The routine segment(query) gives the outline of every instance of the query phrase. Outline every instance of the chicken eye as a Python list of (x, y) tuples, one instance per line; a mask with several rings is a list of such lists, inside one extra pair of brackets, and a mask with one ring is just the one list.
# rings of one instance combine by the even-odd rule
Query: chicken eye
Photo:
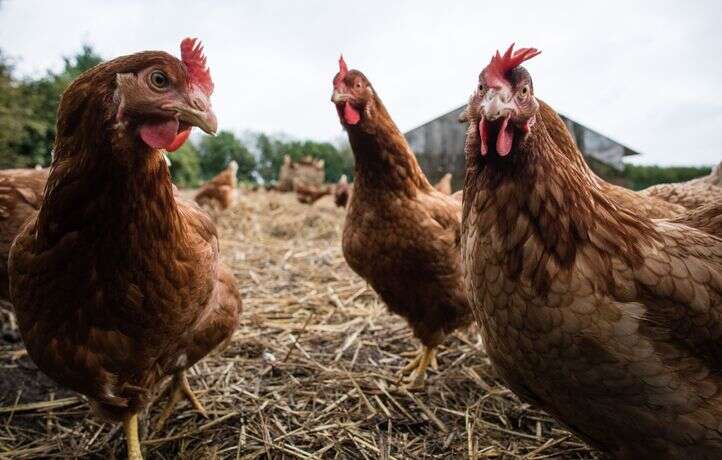
[(529, 92), (529, 87), (526, 85), (524, 85), (521, 89), (520, 94), (520, 98), (522, 99), (526, 98)]
[(483, 83), (479, 83), (478, 87), (478, 91), (480, 92), (484, 90), (484, 86)]
[(169, 79), (162, 71), (156, 70), (150, 76), (150, 81), (153, 86), (159, 89), (166, 89), (169, 85)]

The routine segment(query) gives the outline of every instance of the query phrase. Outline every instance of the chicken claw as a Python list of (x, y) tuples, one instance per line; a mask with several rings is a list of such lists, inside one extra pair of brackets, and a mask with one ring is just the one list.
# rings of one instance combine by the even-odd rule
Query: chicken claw
[(170, 394), (170, 398), (156, 424), (156, 430), (160, 430), (164, 425), (166, 421), (172, 412), (176, 404), (180, 401), (181, 397), (185, 397), (191, 404), (203, 417), (208, 418), (207, 412), (195, 395), (191, 389), (184, 371), (175, 373), (169, 387), (171, 392)]
[(421, 389), (425, 386), (426, 372), (429, 365), (434, 369), (438, 369), (438, 364), (436, 356), (437, 351), (435, 347), (430, 347), (423, 345), (418, 351), (416, 355), (400, 372), (403, 375), (409, 374), (405, 386), (407, 390)]
[(123, 423), (126, 439), (127, 451), (127, 460), (143, 460), (143, 458), (140, 446), (138, 431), (138, 414), (133, 414), (124, 420)]

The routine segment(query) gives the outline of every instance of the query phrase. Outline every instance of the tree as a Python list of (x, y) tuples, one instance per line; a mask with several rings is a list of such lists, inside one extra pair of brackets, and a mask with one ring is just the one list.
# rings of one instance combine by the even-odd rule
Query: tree
[(181, 148), (174, 152), (167, 154), (170, 161), (170, 171), (174, 183), (181, 187), (197, 187), (200, 183), (201, 177), (200, 154), (195, 146), (191, 141), (187, 141)]
[(61, 95), (67, 86), (84, 71), (103, 61), (89, 45), (84, 45), (79, 53), (71, 58), (64, 58), (64, 70), (57, 74), (50, 71), (42, 78), (35, 80), (17, 80), (12, 77), (12, 67), (0, 55), (0, 126), (4, 132), (0, 136), (0, 166), (6, 167), (33, 166), (37, 164), (47, 165), (50, 161), (52, 146), (54, 141), (56, 114)]
[(239, 180), (250, 181), (254, 181), (253, 174), (256, 168), (256, 160), (245, 145), (240, 142), (232, 132), (228, 131), (221, 131), (215, 136), (204, 136), (199, 145), (201, 171), (204, 179), (210, 179), (224, 169), (231, 160), (235, 160), (239, 166), (237, 176)]
[(325, 166), (325, 181), (330, 182), (337, 182), (343, 174), (352, 177), (354, 160), (350, 148), (347, 146), (340, 149), (328, 142), (304, 141), (287, 141), (261, 133), (256, 136), (256, 147), (259, 153), (258, 173), (266, 181), (277, 180), (280, 167), (283, 162), (284, 155), (289, 155), (295, 162), (305, 156), (309, 156), (324, 160)]

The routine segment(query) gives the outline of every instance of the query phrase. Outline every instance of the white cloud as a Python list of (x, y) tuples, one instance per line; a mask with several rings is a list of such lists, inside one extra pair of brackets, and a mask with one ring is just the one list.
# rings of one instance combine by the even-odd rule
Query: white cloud
[(528, 63), (538, 96), (575, 119), (645, 154), (636, 162), (670, 164), (713, 164), (722, 158), (722, 94), (718, 86), (722, 79), (722, 39), (717, 22), (722, 15), (722, 1), (676, 2), (534, 2), (493, 3), (477, 1), (430, 2), (330, 2), (134, 1), (62, 1), (8, 0), (0, 8), (0, 47), (19, 59), (18, 70), (25, 74), (38, 74), (48, 67), (59, 68), (62, 55), (71, 55), (87, 40), (106, 58), (147, 49), (162, 49), (176, 53), (181, 38), (196, 35), (204, 41), (216, 86), (214, 103), (222, 129), (282, 131), (300, 138), (332, 139), (342, 132), (329, 99), (338, 53), (343, 52), (350, 66), (358, 68), (369, 77), (401, 129), (407, 130), (465, 102), (479, 73), (494, 50), (515, 41), (521, 46), (536, 46), (544, 53)]

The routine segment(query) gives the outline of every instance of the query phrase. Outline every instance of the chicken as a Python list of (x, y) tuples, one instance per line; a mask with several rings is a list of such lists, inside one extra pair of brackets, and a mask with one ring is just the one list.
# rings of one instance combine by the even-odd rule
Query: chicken
[(296, 180), (294, 183), (294, 188), (296, 192), (297, 200), (302, 203), (311, 205), (326, 195), (331, 195), (332, 191), (330, 187), (325, 185), (324, 186), (308, 185)]
[(613, 201), (586, 168), (570, 159), (555, 143), (540, 112), (529, 72), (518, 64), (539, 54), (535, 49), (509, 50), (503, 55), (497, 53), (480, 75), (478, 89), (471, 98), (466, 147), (467, 173), (465, 180), (461, 245), (465, 284), (489, 356), (500, 376), (518, 396), (543, 408), (592, 445), (617, 458), (719, 458), (722, 454), (722, 377), (719, 372), (722, 331), (722, 238), (677, 222), (648, 219), (622, 201)]
[(16, 169), (0, 170), (0, 299), (9, 300), (8, 281), (8, 268), (7, 263), (11, 245), (23, 225), (34, 212), (39, 209), (48, 175), (48, 169)]
[(451, 173), (446, 173), (439, 181), (434, 187), (438, 191), (447, 195), (451, 195), (453, 191), (452, 186), (452, 177)]
[(355, 160), (354, 191), (345, 220), (342, 242), (344, 256), (349, 266), (372, 286), (391, 311), (405, 318), (422, 345), (417, 356), (401, 371), (409, 374), (408, 388), (417, 388), (424, 385), (428, 365), (436, 366), (435, 351), (447, 334), (472, 322), (471, 311), (463, 288), (459, 247), (461, 204), (459, 200), (436, 191), (427, 180), (403, 135), (392, 120), (368, 79), (358, 70), (349, 71), (341, 57), (339, 73), (334, 77), (332, 101), (335, 105), (342, 125), (346, 129)]
[(644, 189), (641, 193), (647, 196), (654, 197), (673, 203), (681, 205), (688, 209), (693, 209), (705, 204), (722, 201), (722, 161), (716, 166), (715, 166), (709, 175), (691, 180), (686, 182), (678, 183), (660, 184)]
[(157, 423), (161, 426), (180, 397), (186, 397), (201, 413), (205, 413), (189, 387), (184, 372), (213, 350), (227, 344), (237, 324), (241, 301), (232, 274), (220, 263), (218, 237), (213, 223), (198, 207), (175, 196), (162, 149), (173, 152), (188, 138), (192, 125), (214, 134), (218, 125), (209, 101), (213, 85), (199, 41), (186, 38), (181, 44), (181, 60), (161, 51), (149, 51), (120, 57), (94, 67), (77, 78), (64, 93), (59, 106), (54, 156), (41, 209), (28, 221), (12, 246), (9, 262), (11, 298), (28, 354), (40, 369), (58, 383), (88, 397), (98, 416), (125, 424), (129, 459), (142, 459), (138, 435), (138, 415), (159, 383), (171, 375), (170, 402)]
[(238, 194), (236, 177), (238, 169), (238, 163), (232, 159), (224, 170), (200, 188), (194, 199), (200, 206), (207, 206), (213, 209), (222, 210), (227, 209), (235, 204)]
[(353, 185), (348, 183), (348, 178), (344, 173), (339, 180), (334, 190), (334, 201), (336, 206), (346, 208), (350, 202), (350, 198), (353, 192)]

